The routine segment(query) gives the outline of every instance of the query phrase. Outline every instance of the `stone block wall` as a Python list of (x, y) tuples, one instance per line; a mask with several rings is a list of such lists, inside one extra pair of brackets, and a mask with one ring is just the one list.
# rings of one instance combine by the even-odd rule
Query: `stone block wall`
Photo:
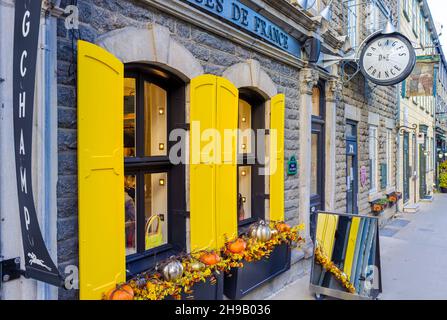
[[(58, 39), (58, 139), (59, 175), (57, 192), (58, 202), (58, 262), (62, 273), (67, 265), (78, 265), (77, 188), (77, 160), (76, 66), (76, 38), (95, 43), (96, 39), (107, 32), (129, 26), (144, 28), (150, 23), (155, 23), (169, 28), (172, 37), (186, 47), (200, 62), (206, 72), (220, 76), (231, 65), (251, 59), (258, 60), (277, 86), (278, 92), (286, 94), (285, 160), (298, 153), (299, 89), (298, 70), (283, 63), (275, 61), (240, 45), (214, 35), (209, 32), (168, 15), (145, 4), (141, 1), (131, 0), (79, 0), (78, 5), (80, 16), (79, 30), (67, 31), (64, 26), (64, 18), (59, 18), (57, 31)], [(298, 196), (299, 176), (285, 178), (285, 194), (286, 220), (293, 224), (298, 224)], [(78, 292), (60, 290), (59, 299), (78, 299)], [(63, 0), (61, 6), (63, 8), (72, 2), (68, 0)], [(290, 277), (300, 277), (298, 273)], [(263, 296), (269, 295), (264, 292)]]
[[(367, 168), (367, 176), (369, 177), (370, 166), (369, 161), (369, 126), (368, 121), (369, 113), (379, 114), (380, 120), (378, 131), (379, 144), (378, 164), (382, 163), (386, 161), (386, 155), (385, 142), (387, 129), (386, 122), (395, 121), (397, 108), (398, 96), (398, 89), (396, 86), (386, 87), (375, 86), (367, 81), (360, 72), (352, 80), (344, 84), (340, 100), (337, 106), (337, 150), (336, 211), (346, 212), (346, 148), (345, 133), (346, 129), (345, 110), (345, 106), (348, 104), (361, 109), (361, 118), (358, 124), (358, 147), (359, 160), (358, 165), (359, 169), (363, 166)], [(368, 182), (364, 187), (359, 183), (359, 196), (358, 201), (360, 213), (367, 214), (371, 212), (370, 208), (369, 199), (370, 182), (368, 178)], [(344, 26), (346, 23), (343, 19), (343, 10), (347, 10), (340, 2), (334, 1), (334, 19), (332, 26), (337, 30), (337, 26)], [(360, 41), (366, 38), (369, 34), (364, 24), (368, 14), (363, 5), (358, 8), (358, 18), (361, 26)], [(392, 164), (391, 185), (395, 186), (396, 159), (397, 143), (396, 145), (397, 130), (394, 128), (392, 140), (393, 160), (389, 162)], [(397, 21), (397, 1), (384, 0), (384, 3), (388, 6), (392, 13), (393, 21)], [(385, 195), (384, 190), (380, 190), (380, 178), (378, 191)], [(339, 28), (338, 30), (343, 35), (343, 28)]]

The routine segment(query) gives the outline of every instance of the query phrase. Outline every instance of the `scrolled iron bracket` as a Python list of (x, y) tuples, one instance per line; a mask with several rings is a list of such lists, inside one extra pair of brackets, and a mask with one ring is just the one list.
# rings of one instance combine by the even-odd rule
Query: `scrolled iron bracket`
[(418, 125), (417, 124), (413, 124), (410, 128), (410, 126), (399, 126), (397, 129), (399, 133), (400, 136), (405, 136), (403, 135), (409, 131), (410, 131), (414, 132), (416, 135), (418, 127)]

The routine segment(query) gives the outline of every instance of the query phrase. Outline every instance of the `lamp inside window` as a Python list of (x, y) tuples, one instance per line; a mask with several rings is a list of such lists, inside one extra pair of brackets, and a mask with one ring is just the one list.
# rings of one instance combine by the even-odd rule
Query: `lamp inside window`
[(238, 147), (238, 181), (237, 212), (240, 232), (244, 232), (245, 227), (260, 219), (265, 219), (266, 203), (265, 177), (262, 173), (262, 169), (264, 164), (266, 150), (265, 143), (266, 139), (262, 138), (261, 141), (257, 141), (257, 130), (266, 130), (265, 115), (265, 110), (266, 100), (259, 94), (251, 90), (241, 89), (240, 92), (238, 126), (239, 126)]
[[(124, 183), (125, 209), (125, 227), (127, 266), (130, 275), (138, 273), (148, 269), (155, 263), (166, 255), (173, 255), (186, 249), (186, 219), (175, 217), (172, 213), (186, 211), (186, 200), (185, 169), (183, 164), (173, 165), (169, 159), (168, 131), (176, 126), (185, 122), (185, 87), (181, 80), (162, 71), (143, 65), (127, 65), (126, 70), (126, 75), (124, 83), (124, 155), (125, 179)], [(169, 199), (176, 199), (170, 203)], [(160, 74), (166, 75), (160, 78)]]

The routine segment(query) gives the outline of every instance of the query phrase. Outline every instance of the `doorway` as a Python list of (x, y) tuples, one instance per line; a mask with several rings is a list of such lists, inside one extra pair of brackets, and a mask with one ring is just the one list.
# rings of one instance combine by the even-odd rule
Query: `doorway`
[(346, 152), (347, 158), (346, 157), (347, 165), (346, 179), (347, 187), (347, 213), (358, 214), (358, 156), (357, 127), (357, 123), (352, 121), (347, 121), (346, 126), (346, 144), (347, 148)]
[(406, 132), (403, 137), (403, 199), (404, 203), (407, 203), (410, 199), (410, 179), (412, 174), (411, 171), (410, 165), (409, 144), (410, 140), (409, 138), (409, 134), (410, 133)]

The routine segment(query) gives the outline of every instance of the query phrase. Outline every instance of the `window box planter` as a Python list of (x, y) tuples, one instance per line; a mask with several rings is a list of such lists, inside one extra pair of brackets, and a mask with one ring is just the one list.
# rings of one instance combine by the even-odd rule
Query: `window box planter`
[(384, 210), (388, 207), (389, 203), (387, 199), (382, 199), (372, 202), (371, 203), (371, 210), (374, 215), (378, 215), (382, 214)]
[(398, 194), (395, 192), (392, 193), (387, 195), (387, 198), (389, 202), (389, 207), (392, 207), (393, 206), (398, 202), (399, 198)]
[(242, 261), (244, 265), (242, 268), (232, 268), (229, 272), (225, 274), (224, 283), (224, 292), (227, 297), (234, 300), (238, 300), (245, 296), (252, 291), (270, 280), (290, 269), (291, 263), (291, 249), (287, 242), (279, 245), (273, 250), (268, 258), (264, 258), (258, 261), (250, 262)]

